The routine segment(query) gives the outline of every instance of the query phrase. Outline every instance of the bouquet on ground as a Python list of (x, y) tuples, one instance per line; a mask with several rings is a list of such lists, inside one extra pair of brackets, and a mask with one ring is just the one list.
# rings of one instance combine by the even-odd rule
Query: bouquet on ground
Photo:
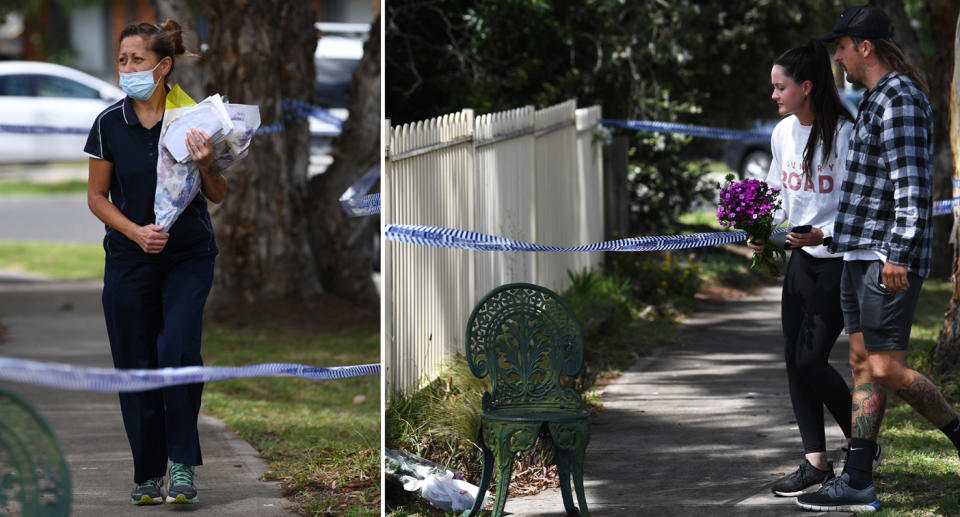
[(734, 175), (728, 174), (720, 192), (717, 214), (717, 218), (722, 228), (731, 228), (745, 231), (750, 241), (755, 244), (764, 245), (763, 252), (755, 252), (751, 264), (753, 269), (764, 269), (774, 276), (778, 275), (778, 266), (786, 256), (783, 247), (770, 242), (769, 238), (774, 228), (774, 214), (781, 206), (780, 189), (770, 187), (763, 181), (753, 179), (736, 182)]

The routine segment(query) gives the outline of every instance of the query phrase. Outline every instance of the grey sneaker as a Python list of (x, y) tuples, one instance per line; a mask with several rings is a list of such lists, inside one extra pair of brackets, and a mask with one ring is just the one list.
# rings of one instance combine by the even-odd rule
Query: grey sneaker
[(828, 463), (828, 470), (820, 470), (815, 467), (805, 458), (803, 462), (796, 471), (786, 476), (773, 485), (772, 490), (775, 495), (786, 497), (795, 497), (805, 492), (814, 487), (818, 488), (823, 483), (831, 479), (835, 476), (832, 463)]
[(138, 505), (156, 505), (164, 503), (164, 496), (162, 492), (163, 478), (161, 477), (149, 480), (143, 483), (137, 484), (131, 492), (131, 504)]
[(824, 484), (818, 491), (797, 496), (796, 504), (804, 510), (827, 512), (839, 511), (844, 512), (879, 512), (880, 506), (876, 496), (876, 492), (873, 485), (860, 490), (854, 489), (849, 486), (849, 475), (844, 473), (839, 477), (835, 477)]
[(169, 471), (170, 479), (166, 502), (173, 504), (195, 504), (199, 503), (196, 486), (194, 486), (195, 470), (193, 466), (187, 465), (180, 463), (172, 463)]

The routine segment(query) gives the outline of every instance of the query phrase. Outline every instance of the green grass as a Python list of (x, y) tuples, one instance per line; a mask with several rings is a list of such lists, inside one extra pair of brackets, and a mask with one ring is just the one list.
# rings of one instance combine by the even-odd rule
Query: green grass
[[(878, 441), (884, 446), (886, 457), (884, 463), (874, 475), (881, 507), (880, 516), (940, 516), (960, 514), (960, 508), (957, 504), (957, 484), (960, 466), (955, 448), (943, 434), (892, 393), (888, 393), (887, 408)], [(929, 354), (936, 342), (952, 292), (952, 283), (940, 280), (927, 280), (924, 284), (915, 316), (907, 362), (921, 373), (929, 374)]]
[[(695, 211), (682, 214), (677, 218), (677, 222), (682, 225), (698, 228), (696, 231), (723, 231), (718, 222), (715, 211), (705, 210), (703, 211)], [(693, 233), (693, 232), (687, 229), (687, 233)]]
[[(271, 467), (265, 478), (281, 481), (303, 515), (318, 516), (334, 515), (371, 516), (380, 514), (380, 376), (369, 375), (338, 380), (322, 381), (280, 377), (228, 380), (205, 384), (203, 410), (221, 419), (260, 452)], [(240, 328), (218, 324), (208, 324), (204, 333), (204, 356), (206, 365), (238, 365), (268, 362), (289, 362), (323, 366), (379, 363), (379, 334), (376, 329), (318, 333), (259, 325)]]
[(44, 182), (20, 180), (10, 180), (0, 181), (0, 195), (11, 194), (41, 194), (64, 193), (81, 193), (87, 191), (87, 180), (70, 180), (51, 182)]
[(35, 274), (43, 275), (62, 280), (103, 279), (105, 254), (102, 245), (98, 243), (74, 243), (0, 240), (0, 268)]

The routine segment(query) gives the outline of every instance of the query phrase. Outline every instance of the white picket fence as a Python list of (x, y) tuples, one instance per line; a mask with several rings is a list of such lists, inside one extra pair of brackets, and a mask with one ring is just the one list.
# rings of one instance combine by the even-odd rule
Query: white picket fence
[[(603, 206), (602, 147), (595, 135), (601, 114), (599, 106), (578, 109), (572, 100), (537, 111), (531, 106), (475, 117), (472, 109), (395, 128), (384, 122), (384, 142), (388, 142), (386, 164), (381, 178), (382, 224), (418, 224), (469, 230), (526, 241), (565, 247), (603, 241)], [(382, 266), (384, 355), (383, 370), (388, 397), (397, 391), (411, 392), (437, 377), (444, 361), (456, 352), (463, 353), (466, 320), (476, 302), (493, 287), (512, 282), (530, 282), (561, 291), (569, 285), (568, 271), (601, 265), (601, 253), (476, 252), (385, 241)]]

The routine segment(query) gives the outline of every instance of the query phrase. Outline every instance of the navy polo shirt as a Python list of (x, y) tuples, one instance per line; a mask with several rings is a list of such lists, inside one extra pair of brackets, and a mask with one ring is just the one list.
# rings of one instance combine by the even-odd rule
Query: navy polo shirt
[[(84, 151), (87, 155), (113, 163), (110, 187), (110, 200), (129, 219), (140, 226), (155, 223), (154, 202), (157, 178), (157, 167), (159, 143), (162, 121), (147, 130), (137, 118), (130, 97), (126, 97), (102, 111), (93, 124)], [(107, 226), (104, 246), (107, 256), (113, 258), (149, 262), (175, 261), (202, 256), (215, 256), (218, 252), (205, 198), (198, 194), (168, 230), (170, 237), (163, 250), (157, 254), (148, 254), (119, 231)]]

